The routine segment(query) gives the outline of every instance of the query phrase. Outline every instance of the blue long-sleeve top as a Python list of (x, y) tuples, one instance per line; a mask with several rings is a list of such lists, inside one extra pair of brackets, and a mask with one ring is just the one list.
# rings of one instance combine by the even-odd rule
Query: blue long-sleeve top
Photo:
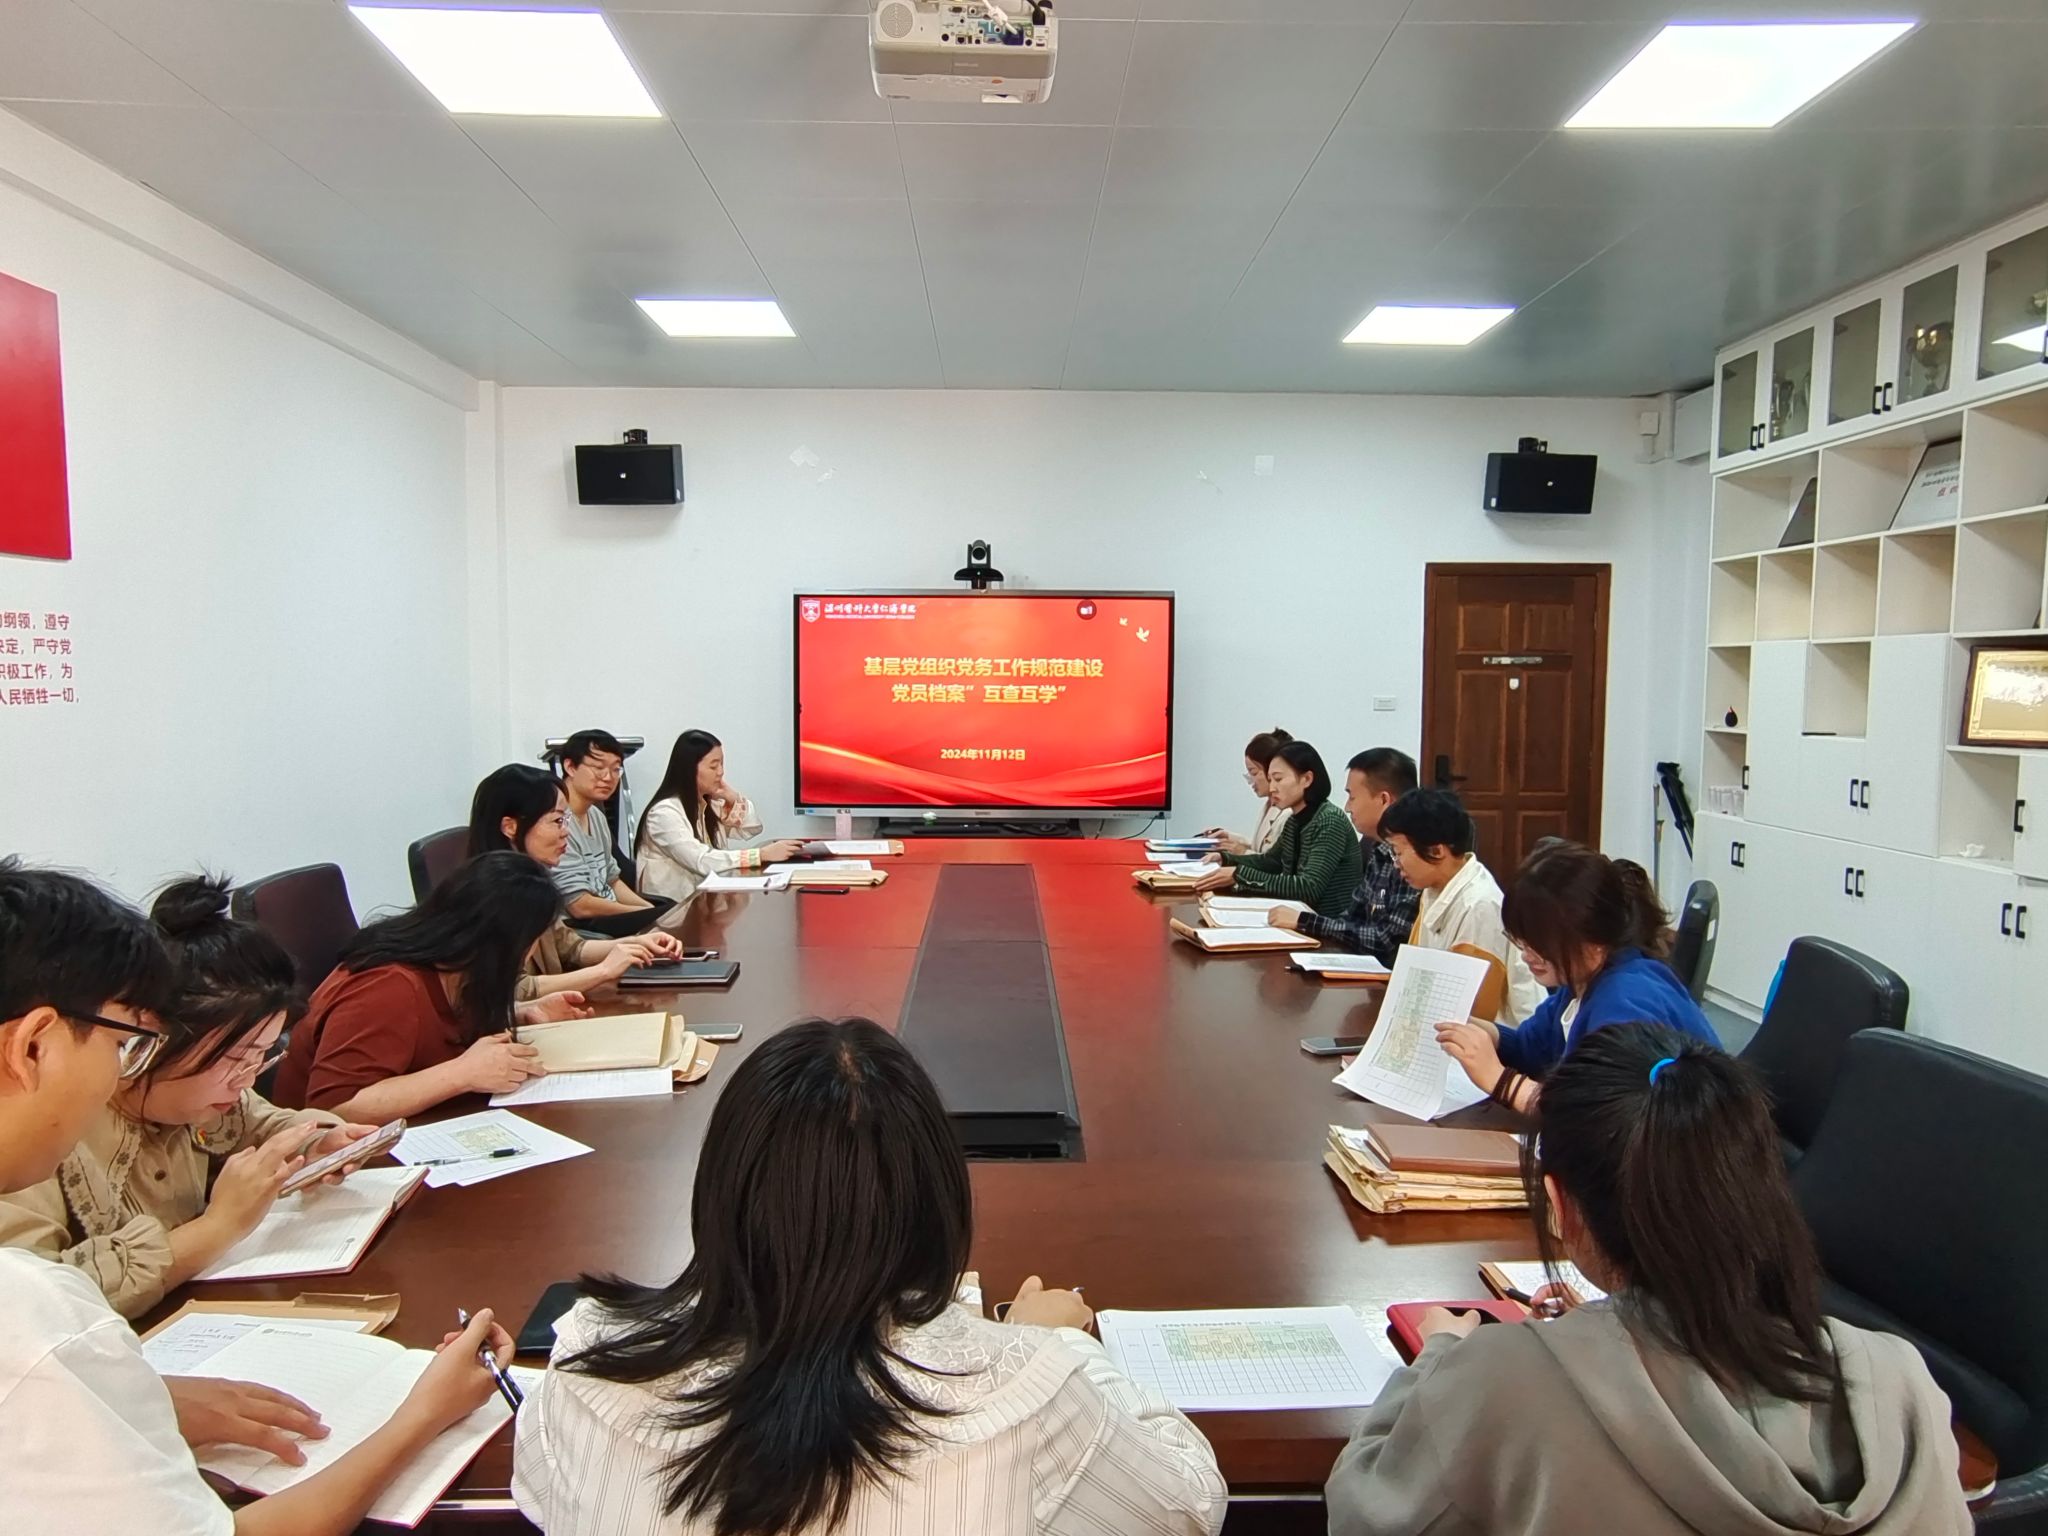
[(1616, 1023), (1652, 1022), (1666, 1025), (1719, 1047), (1720, 1042), (1710, 1023), (1669, 966), (1633, 947), (1614, 951), (1586, 989), (1567, 1031), (1561, 1019), (1574, 994), (1569, 986), (1556, 987), (1519, 1028), (1499, 1032), (1498, 1053), (1503, 1064), (1526, 1075), (1541, 1078), (1591, 1031)]

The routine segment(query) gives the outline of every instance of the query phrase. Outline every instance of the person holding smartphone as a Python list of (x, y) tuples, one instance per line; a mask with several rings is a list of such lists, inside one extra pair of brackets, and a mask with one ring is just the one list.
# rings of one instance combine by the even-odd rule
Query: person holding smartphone
[(280, 1036), (303, 1009), (291, 958), (267, 931), (227, 917), (229, 880), (199, 876), (177, 881), (158, 895), (150, 915), (175, 964), (173, 993), (157, 1021), (165, 1042), (147, 1072), (121, 1083), (107, 1107), (51, 1177), (0, 1198), (0, 1245), (29, 1249), (84, 1272), (126, 1318), (141, 1315), (252, 1231), (305, 1160), (341, 1150), (373, 1130), (322, 1112), (280, 1110), (255, 1090), (256, 1078), (278, 1058)]

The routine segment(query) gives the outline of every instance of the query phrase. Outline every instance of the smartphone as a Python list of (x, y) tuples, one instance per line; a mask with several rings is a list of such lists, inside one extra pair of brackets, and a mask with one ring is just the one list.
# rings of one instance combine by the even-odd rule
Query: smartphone
[(515, 1337), (515, 1350), (518, 1355), (547, 1355), (552, 1351), (555, 1341), (555, 1324), (575, 1303), (582, 1293), (578, 1281), (556, 1283), (549, 1286)]
[(741, 1024), (714, 1024), (694, 1026), (692, 1030), (700, 1039), (715, 1043), (727, 1043), (741, 1038), (744, 1026)]
[(685, 948), (679, 955), (650, 958), (634, 969), (650, 970), (719, 958), (720, 951), (716, 949), (695, 949)]
[(400, 1139), (406, 1128), (406, 1121), (402, 1117), (381, 1127), (370, 1135), (323, 1156), (304, 1166), (281, 1186), (280, 1194), (289, 1194), (316, 1182), (334, 1172), (364, 1161), (387, 1150)]
[(1315, 1057), (1329, 1057), (1353, 1054), (1363, 1048), (1367, 1042), (1366, 1037), (1346, 1037), (1308, 1037), (1299, 1041), (1302, 1052)]
[(849, 894), (851, 888), (846, 886), (801, 885), (792, 887), (798, 894), (808, 895), (833, 896)]

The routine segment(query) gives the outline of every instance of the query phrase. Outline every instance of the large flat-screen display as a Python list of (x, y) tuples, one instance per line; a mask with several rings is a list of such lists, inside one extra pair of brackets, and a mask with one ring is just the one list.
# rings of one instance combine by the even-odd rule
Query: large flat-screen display
[(1015, 812), (1158, 812), (1170, 809), (1175, 604), (1171, 593), (901, 591), (797, 594), (795, 601), (796, 799), (803, 810)]

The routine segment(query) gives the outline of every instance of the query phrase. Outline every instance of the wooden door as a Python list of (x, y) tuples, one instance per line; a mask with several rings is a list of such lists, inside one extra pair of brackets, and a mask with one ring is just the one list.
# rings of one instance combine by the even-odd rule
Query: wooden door
[(1604, 704), (1610, 567), (1589, 565), (1431, 564), (1426, 570), (1422, 778), (1426, 782), (1458, 791), (1474, 819), (1478, 855), (1502, 883), (1538, 839), (1553, 834), (1598, 846), (1604, 753)]

